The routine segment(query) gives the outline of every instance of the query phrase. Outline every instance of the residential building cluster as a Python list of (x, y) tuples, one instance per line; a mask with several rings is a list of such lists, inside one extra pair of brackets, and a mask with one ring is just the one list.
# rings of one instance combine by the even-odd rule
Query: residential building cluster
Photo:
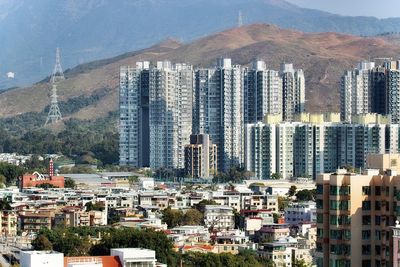
[[(92, 185), (90, 188), (82, 187), (76, 189), (64, 188), (48, 188), (28, 187), (0, 189), (0, 198), (9, 200), (11, 210), (2, 211), (0, 215), (0, 231), (6, 238), (14, 238), (18, 235), (24, 236), (28, 244), (42, 228), (52, 229), (56, 227), (80, 227), (84, 226), (97, 227), (109, 226), (116, 227), (131, 227), (141, 229), (151, 229), (164, 232), (174, 243), (175, 250), (180, 252), (227, 253), (238, 254), (240, 251), (250, 249), (272, 260), (283, 260), (292, 263), (292, 259), (304, 259), (311, 264), (312, 262), (316, 233), (315, 216), (307, 214), (315, 214), (315, 207), (309, 202), (299, 202), (298, 206), (292, 205), (287, 207), (287, 214), (279, 209), (279, 197), (285, 197), (289, 189), (294, 185), (300, 190), (314, 188), (314, 183), (281, 181), (277, 182), (250, 180), (243, 184), (223, 185), (212, 186), (205, 184), (192, 186), (175, 183), (167, 184), (155, 182), (153, 178), (140, 177), (136, 188), (125, 186)], [(170, 228), (163, 220), (163, 213), (166, 209), (181, 210), (183, 214), (205, 200), (212, 201), (212, 204), (206, 204), (202, 213), (202, 218), (197, 225), (180, 225)], [(27, 252), (21, 255), (21, 262), (26, 262), (25, 256), (33, 263), (49, 253), (54, 256), (51, 252)], [(269, 249), (278, 245), (291, 254), (282, 254), (281, 250)], [(95, 260), (104, 263), (113, 259), (102, 256)], [(285, 222), (285, 216), (292, 218), (296, 211), (299, 215), (295, 219)], [(84, 258), (68, 258), (68, 262), (82, 261)], [(109, 178), (120, 174), (108, 173)]]
[[(164, 168), (186, 168), (186, 172), (195, 177), (207, 178), (213, 174), (209, 170), (227, 171), (230, 167), (244, 165), (244, 125), (262, 120), (266, 114), (279, 114), (287, 121), (292, 121), (295, 114), (304, 112), (305, 100), (305, 86), (303, 70), (294, 69), (292, 64), (283, 64), (280, 71), (269, 70), (263, 61), (255, 61), (250, 68), (232, 64), (231, 59), (221, 58), (215, 67), (206, 69), (196, 69), (186, 64), (172, 64), (168, 61), (158, 62), (154, 65), (149, 62), (138, 62), (135, 67), (124, 66), (120, 68), (120, 164), (139, 167)], [(209, 138), (210, 146), (202, 145), (201, 157), (196, 154), (198, 149), (187, 145), (198, 145), (199, 137), (195, 144), (189, 139), (192, 134), (199, 135), (209, 135), (202, 142)]]
[(303, 113), (295, 117), (295, 122), (286, 122), (281, 120), (280, 116), (267, 115), (264, 121), (246, 125), (245, 136), (245, 166), (247, 170), (252, 171), (257, 179), (270, 179), (279, 174), (281, 178), (306, 177), (311, 177), (315, 179), (318, 174), (333, 172), (339, 167), (352, 167), (357, 169), (364, 168), (366, 164), (367, 155), (371, 153), (399, 153), (399, 124), (390, 124), (390, 120), (384, 116), (375, 114), (353, 115), (351, 123), (341, 122), (339, 114), (332, 113), (322, 114), (313, 114)]
[(166, 267), (166, 264), (158, 263), (156, 257), (156, 253), (154, 250), (139, 248), (110, 248), (110, 255), (98, 256), (77, 256), (79, 257), (66, 256), (62, 253), (54, 251), (21, 251), (21, 266), (26, 267), (80, 267), (84, 266), (97, 267), (130, 267), (134, 266), (153, 267)]

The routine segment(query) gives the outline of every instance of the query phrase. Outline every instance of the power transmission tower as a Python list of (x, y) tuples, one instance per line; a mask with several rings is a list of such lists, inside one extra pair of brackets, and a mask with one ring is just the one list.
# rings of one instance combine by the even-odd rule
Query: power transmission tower
[(241, 27), (243, 24), (243, 19), (242, 12), (243, 11), (239, 10), (238, 17), (238, 27)]
[(56, 61), (55, 65), (50, 81), (52, 85), (52, 91), (50, 107), (48, 115), (46, 120), (45, 125), (52, 124), (62, 120), (62, 116), (58, 105), (57, 86), (57, 84), (61, 81), (65, 79), (62, 69), (61, 65), (60, 56), (60, 51), (58, 47), (56, 50)]

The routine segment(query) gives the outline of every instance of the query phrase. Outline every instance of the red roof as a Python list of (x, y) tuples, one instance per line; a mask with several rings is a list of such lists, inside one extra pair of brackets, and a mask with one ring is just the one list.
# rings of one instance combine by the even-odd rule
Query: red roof
[(80, 259), (85, 260), (83, 259), (97, 258), (101, 259), (103, 266), (104, 267), (123, 267), (120, 261), (118, 256), (98, 256), (92, 257), (88, 256), (85, 256), (81, 257), (64, 257), (64, 267), (67, 267), (68, 263), (68, 260), (72, 259), (73, 260), (78, 260)]

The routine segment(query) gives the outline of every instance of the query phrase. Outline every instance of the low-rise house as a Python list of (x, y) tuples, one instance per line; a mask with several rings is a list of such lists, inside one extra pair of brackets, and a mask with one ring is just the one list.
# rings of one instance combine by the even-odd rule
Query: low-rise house
[(19, 213), (20, 227), (21, 231), (29, 233), (35, 233), (39, 231), (40, 229), (44, 228), (51, 229), (54, 223), (55, 212), (53, 211), (48, 211), (38, 210), (36, 211), (23, 211)]
[(296, 224), (304, 222), (316, 222), (316, 203), (312, 201), (308, 201), (310, 202), (291, 203), (286, 209), (285, 207), (285, 221), (290, 224)]
[(0, 232), (2, 236), (15, 236), (17, 233), (17, 216), (15, 212), (11, 211), (0, 211)]
[(207, 227), (208, 228), (221, 230), (222, 229), (233, 229), (234, 227), (234, 219), (233, 208), (228, 206), (220, 205), (206, 205), (205, 208), (204, 218), (204, 222)]

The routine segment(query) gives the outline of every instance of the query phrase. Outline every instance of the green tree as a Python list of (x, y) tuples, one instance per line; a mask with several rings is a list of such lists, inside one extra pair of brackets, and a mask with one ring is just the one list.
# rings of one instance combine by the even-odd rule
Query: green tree
[(285, 210), (285, 209), (288, 205), (289, 201), (288, 199), (282, 196), (278, 196), (278, 209), (281, 211)]
[(183, 216), (183, 224), (186, 225), (199, 225), (203, 224), (203, 213), (202, 213), (196, 209), (192, 208), (192, 209), (187, 210)]
[(217, 202), (213, 201), (215, 200), (210, 200), (204, 199), (202, 200), (198, 203), (194, 205), (194, 208), (201, 212), (203, 215), (205, 211), (205, 206), (208, 205), (217, 205)]
[(0, 174), (0, 187), (4, 187), (6, 184), (6, 177), (4, 175)]
[(173, 228), (177, 226), (182, 225), (184, 216), (181, 210), (178, 210), (172, 209), (169, 207), (163, 210), (162, 211), (162, 220), (167, 224), (169, 228)]
[(0, 211), (8, 210), (12, 210), (11, 209), (10, 203), (7, 198), (2, 198), (4, 199), (0, 199)]
[(86, 211), (90, 211), (94, 210), (99, 211), (103, 211), (104, 209), (104, 205), (103, 205), (99, 203), (98, 202), (94, 204), (91, 202), (87, 202), (85, 205)]
[(276, 180), (282, 179), (282, 175), (279, 173), (274, 173), (271, 175), (271, 179)]
[(6, 184), (9, 185), (15, 185), (17, 182), (19, 177), (22, 176), (25, 171), (22, 167), (13, 165), (8, 163), (2, 162), (0, 162), (0, 174), (6, 177)]
[(139, 177), (137, 176), (129, 176), (128, 178), (128, 182), (131, 189), (135, 183), (136, 185), (139, 181)]
[(287, 194), (289, 197), (293, 197), (295, 195), (297, 188), (295, 185), (292, 185), (289, 189)]
[(36, 239), (32, 241), (32, 245), (35, 250), (51, 250), (53, 249), (53, 245), (52, 244), (49, 240), (45, 235), (41, 234)]
[(64, 187), (66, 188), (70, 188), (72, 189), (76, 188), (76, 184), (74, 180), (71, 178), (66, 178), (65, 180)]
[(316, 197), (316, 191), (315, 189), (311, 190), (310, 190), (305, 189), (301, 190), (296, 193), (296, 197), (297, 201), (314, 201)]
[(312, 265), (307, 264), (304, 259), (299, 259), (301, 260), (296, 259), (294, 262), (293, 267), (309, 267)]

